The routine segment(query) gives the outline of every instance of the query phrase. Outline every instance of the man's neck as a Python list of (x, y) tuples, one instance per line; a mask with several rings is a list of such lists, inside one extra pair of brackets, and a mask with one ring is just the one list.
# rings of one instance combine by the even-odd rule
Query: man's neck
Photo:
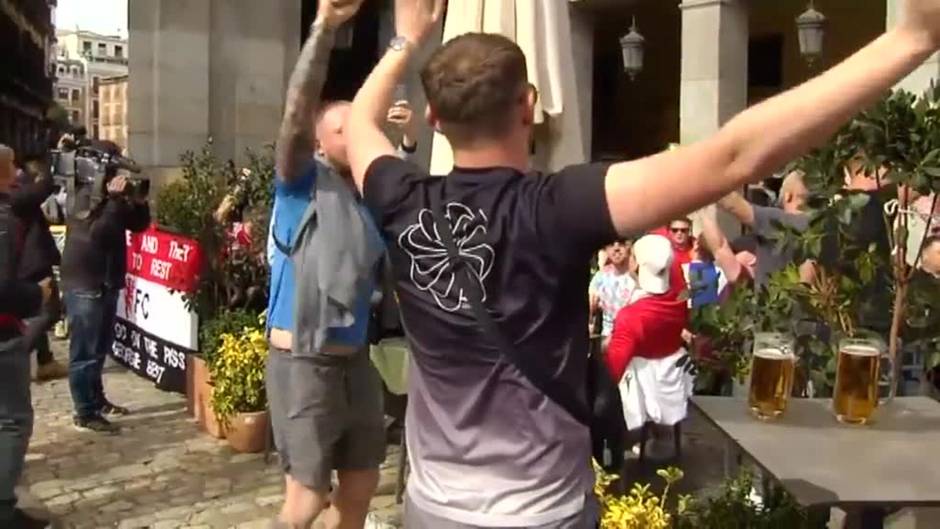
[(629, 271), (629, 267), (625, 264), (621, 265), (612, 265), (612, 268), (615, 274), (619, 276), (627, 274)]
[(524, 146), (520, 148), (514, 145), (511, 139), (507, 141), (476, 146), (470, 148), (454, 150), (454, 163), (456, 167), (467, 169), (478, 169), (496, 167), (506, 167), (514, 169), (522, 173), (529, 171), (530, 167), (530, 160), (528, 150)]

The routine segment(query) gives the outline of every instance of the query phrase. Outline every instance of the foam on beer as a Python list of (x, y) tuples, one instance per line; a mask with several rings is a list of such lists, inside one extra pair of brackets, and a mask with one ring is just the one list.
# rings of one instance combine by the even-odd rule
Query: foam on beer
[(766, 359), (774, 360), (787, 359), (791, 358), (791, 355), (779, 348), (771, 347), (767, 347), (756, 350), (754, 353), (754, 356)]
[(854, 344), (846, 346), (841, 349), (841, 353), (857, 356), (880, 356), (880, 351), (876, 348), (871, 346)]

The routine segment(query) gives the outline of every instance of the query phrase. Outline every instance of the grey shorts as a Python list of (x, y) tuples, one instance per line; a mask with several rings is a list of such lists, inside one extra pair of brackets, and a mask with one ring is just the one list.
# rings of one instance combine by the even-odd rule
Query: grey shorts
[[(411, 501), (407, 499), (404, 510), (404, 527), (408, 529), (496, 529), (494, 528), (484, 528), (465, 524), (440, 517), (422, 510)], [(599, 520), (599, 506), (593, 495), (586, 498), (584, 510), (576, 515), (554, 522), (528, 528), (531, 529), (595, 529)]]
[(325, 360), (293, 357), (290, 353), (272, 347), (267, 363), (266, 384), (275, 442), (285, 473), (312, 490), (324, 491), (330, 488), (332, 470), (376, 470), (385, 459), (385, 437), (381, 382), (365, 351), (350, 357)]

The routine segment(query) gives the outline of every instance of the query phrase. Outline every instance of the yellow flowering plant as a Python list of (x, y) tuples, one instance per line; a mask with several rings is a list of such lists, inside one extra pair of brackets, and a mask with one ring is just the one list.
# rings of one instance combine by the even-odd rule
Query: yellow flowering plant
[[(619, 479), (618, 476), (606, 473), (595, 463), (596, 480), (594, 491), (601, 505), (601, 518), (600, 529), (670, 529), (673, 525), (673, 516), (666, 507), (670, 489), (674, 484), (683, 478), (683, 473), (680, 469), (672, 467), (657, 471), (657, 475), (665, 480), (666, 485), (661, 496), (655, 495), (650, 489), (650, 484), (634, 484), (628, 495), (617, 495), (610, 492), (610, 485)], [(680, 517), (683, 513), (689, 501), (688, 497), (680, 497), (677, 513)]]
[(213, 384), (212, 405), (219, 421), (226, 426), (236, 414), (263, 411), (267, 406), (265, 386), (265, 365), (268, 352), (268, 343), (262, 325), (258, 327), (247, 327), (238, 333), (225, 333), (221, 335), (221, 344), (209, 368)]

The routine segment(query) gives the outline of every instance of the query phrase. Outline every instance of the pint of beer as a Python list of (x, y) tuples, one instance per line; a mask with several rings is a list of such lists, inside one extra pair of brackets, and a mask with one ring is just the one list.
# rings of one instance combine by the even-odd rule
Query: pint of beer
[(862, 339), (848, 339), (841, 342), (838, 354), (836, 379), (833, 397), (833, 406), (837, 419), (841, 422), (851, 424), (866, 424), (870, 422), (873, 414), (879, 403), (879, 386), (881, 357), (887, 358), (883, 347), (878, 340)]
[(756, 335), (751, 370), (751, 379), (749, 395), (749, 407), (759, 419), (771, 419), (781, 416), (786, 409), (793, 384), (796, 358), (794, 354), (792, 340), (785, 335), (773, 333), (764, 333)]

